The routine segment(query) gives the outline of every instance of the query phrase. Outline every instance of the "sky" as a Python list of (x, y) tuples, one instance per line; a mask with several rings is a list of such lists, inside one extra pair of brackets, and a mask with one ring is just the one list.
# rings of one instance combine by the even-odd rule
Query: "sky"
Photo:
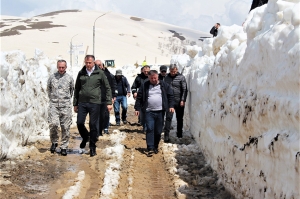
[(234, 24), (241, 25), (244, 21), (251, 7), (252, 0), (172, 0), (91, 0), (20, 0), (1, 0), (1, 15), (31, 17), (53, 11), (69, 9), (92, 10), (96, 10), (104, 12), (109, 11), (150, 19), (188, 28), (208, 32), (215, 23), (218, 23), (229, 26)]

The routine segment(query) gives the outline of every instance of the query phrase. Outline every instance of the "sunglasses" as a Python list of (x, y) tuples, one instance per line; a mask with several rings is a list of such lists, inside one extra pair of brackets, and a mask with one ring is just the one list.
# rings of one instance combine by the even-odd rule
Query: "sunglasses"
[(161, 73), (166, 73), (166, 71), (161, 71)]

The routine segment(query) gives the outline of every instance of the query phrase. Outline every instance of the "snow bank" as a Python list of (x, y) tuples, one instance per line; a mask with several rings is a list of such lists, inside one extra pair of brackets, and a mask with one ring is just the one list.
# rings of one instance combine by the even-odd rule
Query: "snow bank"
[(101, 192), (101, 199), (111, 198), (113, 195), (114, 190), (118, 187), (119, 181), (120, 176), (119, 175), (121, 169), (121, 165), (123, 160), (124, 146), (121, 142), (126, 138), (126, 134), (123, 132), (118, 131), (120, 130), (114, 130), (112, 134), (110, 134), (110, 140), (115, 143), (113, 143), (113, 147), (109, 147), (104, 149), (103, 152), (108, 161), (108, 166), (105, 172), (105, 175), (103, 185), (100, 192)]
[(68, 199), (77, 198), (79, 196), (81, 188), (82, 188), (82, 182), (85, 178), (85, 173), (84, 171), (80, 171), (78, 174), (78, 176), (75, 181), (75, 184), (69, 188), (62, 198), (63, 199)]
[[(300, 198), (299, 183), (300, 156), (299, 137), (299, 97), (300, 35), (299, 31), (300, 17), (300, 5), (299, 0), (290, 1), (272, 0), (268, 4), (251, 11), (244, 25), (244, 29), (236, 25), (229, 27), (222, 26), (218, 36), (213, 39), (208, 39), (204, 41), (202, 48), (189, 47), (185, 56), (173, 56), (171, 62), (179, 64), (183, 68), (189, 84), (189, 94), (185, 116), (185, 127), (190, 129), (213, 169), (217, 171), (224, 185), (238, 198)], [(198, 56), (192, 57), (194, 51), (198, 51)]]
[(26, 146), (28, 142), (40, 139), (45, 135), (49, 134), (47, 119), (48, 97), (46, 91), (48, 75), (55, 71), (56, 67), (56, 60), (50, 60), (41, 53), (37, 48), (34, 59), (26, 60), (24, 53), (19, 51), (1, 52), (1, 75), (0, 79), (1, 89), (1, 119), (0, 142), (0, 159), (7, 157), (13, 157), (26, 151)]

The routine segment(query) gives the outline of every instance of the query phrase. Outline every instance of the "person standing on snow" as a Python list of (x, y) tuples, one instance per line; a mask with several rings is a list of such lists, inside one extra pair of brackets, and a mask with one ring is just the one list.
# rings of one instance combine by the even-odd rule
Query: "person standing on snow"
[(149, 81), (145, 82), (139, 89), (138, 91), (134, 108), (135, 108), (135, 115), (139, 115), (142, 111), (145, 115), (145, 121), (147, 128), (146, 136), (146, 140), (148, 155), (150, 155), (153, 153), (158, 154), (158, 146), (160, 141), (163, 125), (163, 121), (165, 112), (174, 113), (174, 105), (173, 92), (169, 84), (165, 83), (164, 81), (160, 81), (158, 77), (158, 72), (155, 70), (150, 70), (149, 75)]
[[(100, 108), (99, 127), (98, 136), (102, 136), (102, 132), (103, 130), (105, 134), (109, 134), (108, 127), (109, 129), (110, 118), (110, 114), (108, 108), (107, 110), (106, 95), (106, 91), (105, 87), (101, 87), (101, 103)], [(116, 99), (117, 93), (116, 86), (116, 82), (113, 74), (109, 72), (109, 71), (104, 65), (101, 60), (96, 60), (95, 63), (100, 69), (104, 71), (104, 73), (106, 76), (108, 81), (111, 88), (112, 100), (112, 105)]]
[[(121, 120), (122, 119), (123, 124), (127, 124), (127, 107), (128, 109), (127, 100), (127, 96), (130, 97), (131, 90), (130, 89), (130, 85), (126, 77), (122, 75), (122, 70), (116, 70), (116, 74), (115, 77), (117, 88), (117, 96), (115, 101), (113, 105), (114, 107), (115, 116), (116, 124), (118, 127), (120, 124), (120, 118)], [(122, 108), (122, 113), (121, 119), (120, 117), (120, 104)]]
[(101, 87), (105, 87), (106, 93), (106, 98), (107, 108), (109, 112), (112, 108), (111, 89), (108, 81), (103, 71), (94, 63), (95, 59), (94, 55), (85, 55), (85, 65), (79, 72), (76, 80), (75, 87), (73, 104), (74, 108), (74, 112), (78, 113), (77, 116), (77, 127), (80, 134), (83, 140), (80, 145), (80, 148), (85, 148), (86, 144), (88, 141), (89, 133), (85, 126), (85, 122), (87, 114), (89, 114), (89, 119), (90, 139), (89, 144), (91, 157), (97, 155), (96, 150), (96, 146), (98, 130), (99, 116), (101, 100)]
[(145, 59), (142, 63), (142, 67), (146, 66), (147, 64), (146, 60)]
[(252, 10), (265, 4), (268, 3), (268, 0), (253, 0), (252, 3), (251, 7), (249, 12)]
[[(181, 74), (178, 71), (176, 64), (171, 64), (169, 67), (169, 74), (165, 77), (164, 82), (168, 83), (171, 87), (173, 89), (174, 95), (174, 108), (176, 113), (177, 125), (177, 136), (178, 138), (182, 138), (183, 121), (184, 111), (185, 104), (188, 92), (187, 91), (187, 85), (185, 77)], [(169, 133), (170, 131), (173, 114), (172, 112), (167, 112), (166, 117), (165, 130), (165, 135), (164, 140), (165, 142), (169, 142)]]
[(210, 31), (210, 34), (214, 35), (212, 36), (215, 37), (218, 35), (218, 28), (220, 27), (220, 23), (216, 23), (212, 28)]
[(70, 126), (72, 123), (72, 106), (71, 99), (73, 94), (74, 88), (74, 82), (73, 77), (66, 73), (67, 65), (66, 60), (57, 60), (57, 67), (58, 71), (50, 76), (47, 83), (47, 91), (49, 99), (49, 103), (48, 120), (50, 132), (50, 139), (52, 144), (50, 148), (51, 153), (54, 153), (58, 144), (58, 138), (59, 140), (58, 131), (58, 127), (61, 126), (61, 155), (66, 156), (67, 154), (67, 150), (69, 142), (70, 132)]

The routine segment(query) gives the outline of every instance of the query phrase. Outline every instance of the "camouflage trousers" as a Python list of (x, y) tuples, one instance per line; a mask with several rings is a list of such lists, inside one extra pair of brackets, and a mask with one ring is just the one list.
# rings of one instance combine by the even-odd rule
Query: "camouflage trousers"
[(70, 127), (72, 123), (72, 107), (70, 106), (62, 107), (58, 107), (52, 104), (51, 103), (48, 112), (48, 120), (50, 131), (50, 139), (52, 143), (58, 143), (59, 135), (58, 136), (59, 126), (61, 127), (61, 144), (60, 148), (62, 149), (66, 149), (68, 147), (70, 134)]

